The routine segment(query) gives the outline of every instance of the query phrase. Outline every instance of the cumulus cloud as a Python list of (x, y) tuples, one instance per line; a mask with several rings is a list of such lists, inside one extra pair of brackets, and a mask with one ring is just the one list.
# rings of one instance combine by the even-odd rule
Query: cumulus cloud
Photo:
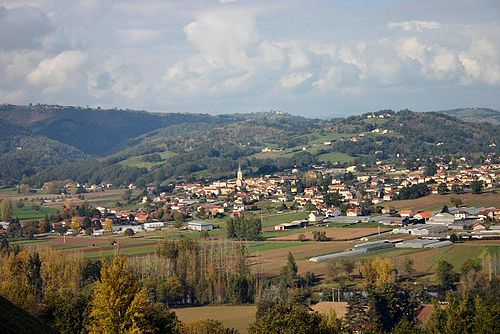
[[(394, 99), (391, 89), (397, 89), (401, 100), (414, 96), (417, 106), (423, 101), (460, 101), (465, 89), (481, 87), (481, 94), (500, 104), (497, 92), (500, 81), (500, 22), (491, 16), (492, 8), (467, 11), (468, 5), (459, 0), (450, 6), (429, 2), (414, 4), (409, 21), (407, 11), (401, 13), (401, 7), (390, 2), (371, 7), (361, 4), (357, 6), (313, 6), (300, 2), (278, 1), (271, 4), (263, 1), (176, 2), (168, 1), (76, 1), (64, 6), (52, 0), (7, 0), (0, 9), (0, 77), (0, 93), (4, 101), (66, 101), (77, 104), (99, 104), (159, 110), (210, 111), (212, 107), (235, 111), (244, 103), (249, 109), (268, 105), (299, 113), (301, 103), (319, 110), (330, 110), (331, 105), (358, 111), (367, 106), (392, 107), (383, 103)], [(449, 91), (449, 96), (422, 99), (422, 94), (444, 90)], [(469, 13), (465, 20), (455, 18), (465, 12)], [(294, 25), (289, 22), (311, 22), (305, 25)], [(359, 24), (360, 14), (369, 17)], [(343, 17), (353, 18), (353, 23), (346, 23)], [(365, 99), (349, 99), (353, 96), (363, 96)]]
[(27, 80), (29, 84), (45, 87), (46, 92), (51, 93), (57, 92), (64, 88), (72, 79), (72, 75), (77, 71), (87, 58), (87, 54), (80, 50), (74, 50), (72, 51), (65, 51), (52, 58), (46, 59), (40, 62), (36, 68), (32, 72), (27, 75)]

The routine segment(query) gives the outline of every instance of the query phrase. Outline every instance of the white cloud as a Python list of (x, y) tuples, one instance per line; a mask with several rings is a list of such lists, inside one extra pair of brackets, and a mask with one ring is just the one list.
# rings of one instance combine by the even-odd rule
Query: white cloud
[(280, 80), (281, 85), (285, 88), (294, 88), (298, 86), (308, 79), (312, 77), (312, 74), (309, 72), (295, 72), (287, 75), (283, 76)]
[(52, 58), (46, 59), (40, 62), (36, 68), (32, 72), (27, 75), (27, 80), (30, 84), (44, 87), (44, 91), (48, 93), (54, 93), (64, 88), (72, 79), (72, 75), (77, 71), (87, 58), (87, 54), (80, 50), (74, 50), (72, 51), (65, 51)]
[(443, 26), (442, 24), (434, 21), (422, 21), (415, 20), (411, 21), (407, 21), (393, 22), (388, 23), (389, 28), (393, 29), (395, 28), (399, 28), (405, 31), (410, 32), (414, 31), (419, 32), (425, 31), (426, 30), (430, 30), (442, 28)]
[(121, 39), (127, 44), (145, 45), (153, 43), (158, 42), (162, 36), (163, 32), (160, 30), (136, 29), (119, 29), (118, 33)]

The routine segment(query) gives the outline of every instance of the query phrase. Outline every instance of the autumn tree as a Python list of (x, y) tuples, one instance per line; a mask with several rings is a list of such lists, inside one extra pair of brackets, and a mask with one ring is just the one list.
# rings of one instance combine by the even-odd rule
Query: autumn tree
[(138, 280), (131, 270), (127, 266), (127, 259), (123, 256), (115, 256), (110, 263), (105, 263), (102, 268), (101, 273), (101, 281), (96, 283), (94, 290), (94, 297), (92, 301), (92, 307), (88, 329), (89, 333), (94, 334), (148, 333), (154, 332), (158, 330), (148, 318), (148, 311), (152, 306), (146, 289), (142, 288)]
[(107, 218), (104, 223), (104, 228), (105, 232), (110, 233), (112, 232), (113, 228), (113, 220), (109, 218)]
[(6, 198), (2, 200), (0, 205), (1, 217), (4, 222), (10, 222), (12, 219), (12, 201), (10, 198)]
[(377, 258), (365, 261), (363, 264), (363, 274), (365, 278), (365, 288), (370, 291), (386, 283), (394, 283), (396, 279), (395, 271), (392, 263), (391, 259), (383, 258)]

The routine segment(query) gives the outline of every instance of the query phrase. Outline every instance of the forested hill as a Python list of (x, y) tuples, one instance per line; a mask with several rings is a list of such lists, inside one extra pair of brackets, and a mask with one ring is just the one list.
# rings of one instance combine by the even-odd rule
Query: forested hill
[(460, 108), (462, 109), (442, 110), (437, 112), (458, 118), (464, 121), (478, 123), (490, 123), (496, 125), (500, 125), (500, 113), (499, 111), (487, 108)]
[(88, 154), (102, 156), (116, 151), (116, 147), (121, 147), (123, 143), (129, 139), (157, 129), (180, 123), (192, 123), (199, 122), (211, 124), (221, 124), (233, 121), (235, 117), (231, 116), (212, 116), (204, 114), (170, 113), (150, 113), (143, 111), (139, 111), (108, 109), (94, 109), (70, 106), (38, 105), (23, 106), (3, 104), (0, 108), (0, 120), (30, 131), (35, 134), (44, 136), (72, 146)]
[(500, 131), (500, 125), (467, 122), (439, 113), (418, 113), (405, 110), (397, 112), (387, 110), (334, 120), (310, 119), (279, 112), (270, 112), (213, 116), (198, 114), (166, 114), (137, 111), (104, 110), (40, 105), (34, 106), (0, 105), (0, 185), (14, 185), (24, 181), (40, 187), (45, 182), (57, 179), (91, 183), (110, 182), (116, 185), (124, 185), (131, 182), (143, 185), (167, 183), (177, 179), (196, 179), (231, 177), (240, 162), (244, 166), (245, 174), (261, 175), (296, 167), (305, 169), (317, 163), (334, 166), (361, 165), (370, 166), (382, 161), (411, 167), (438, 158), (466, 157), (472, 161), (479, 162), (489, 155), (498, 160)]

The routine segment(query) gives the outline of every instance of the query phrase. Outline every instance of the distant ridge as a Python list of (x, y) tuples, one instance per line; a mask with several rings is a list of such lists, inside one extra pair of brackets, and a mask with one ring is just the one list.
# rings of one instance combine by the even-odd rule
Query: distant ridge
[(445, 114), (449, 116), (452, 116), (467, 122), (480, 123), (490, 123), (496, 125), (500, 125), (500, 113), (499, 111), (487, 108), (461, 108), (457, 109), (435, 111), (438, 113)]

